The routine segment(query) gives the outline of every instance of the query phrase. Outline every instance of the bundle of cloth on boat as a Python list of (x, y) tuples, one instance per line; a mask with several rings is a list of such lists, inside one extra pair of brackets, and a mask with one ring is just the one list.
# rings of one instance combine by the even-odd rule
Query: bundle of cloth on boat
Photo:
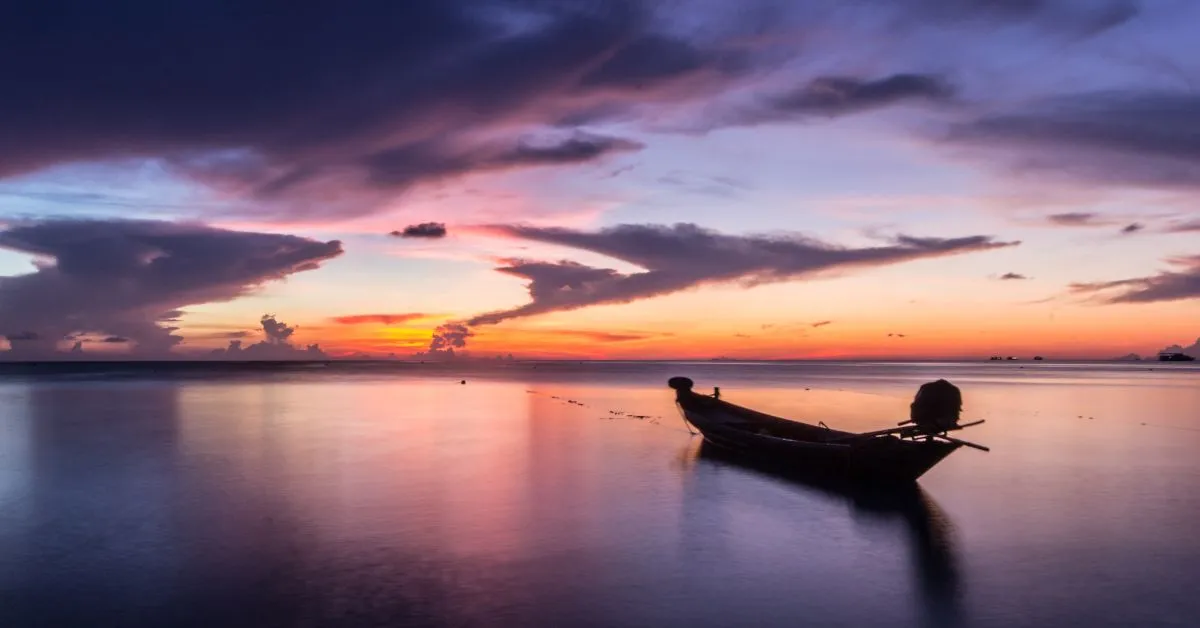
[(944, 379), (939, 380), (921, 385), (910, 407), (910, 421), (918, 426), (922, 431), (930, 433), (940, 432), (956, 427), (960, 417), (962, 406), (962, 397), (959, 388)]

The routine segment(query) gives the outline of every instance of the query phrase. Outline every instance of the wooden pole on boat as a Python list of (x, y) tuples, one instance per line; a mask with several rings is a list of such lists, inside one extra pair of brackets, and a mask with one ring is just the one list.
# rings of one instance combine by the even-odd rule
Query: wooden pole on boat
[[(830, 440), (825, 442), (838, 442), (863, 438), (868, 438), (892, 434), (900, 434), (903, 436), (907, 434), (922, 434), (916, 426), (903, 426), (870, 432), (862, 433)], [(984, 419), (969, 423), (959, 425), (951, 429), (956, 430), (985, 423)], [(966, 441), (961, 442), (966, 444)]]
[(985, 447), (981, 444), (972, 443), (971, 441), (964, 441), (964, 439), (951, 437), (949, 436), (937, 435), (937, 438), (941, 438), (943, 441), (947, 441), (958, 444), (964, 444), (968, 447), (972, 447), (982, 451), (991, 451), (991, 448)]
[(917, 427), (899, 427), (863, 433), (855, 434), (825, 441), (830, 443), (867, 438), (892, 434), (901, 434), (907, 432), (915, 432)]

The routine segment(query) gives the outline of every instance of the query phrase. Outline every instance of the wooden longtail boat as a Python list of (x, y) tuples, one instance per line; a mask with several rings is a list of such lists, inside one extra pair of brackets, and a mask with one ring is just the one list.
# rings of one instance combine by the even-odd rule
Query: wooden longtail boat
[(947, 436), (946, 432), (982, 422), (958, 425), (935, 432), (915, 425), (864, 433), (847, 432), (785, 419), (752, 410), (721, 400), (718, 395), (704, 395), (693, 392), (691, 379), (674, 376), (667, 384), (676, 391), (676, 401), (688, 423), (697, 428), (708, 442), (734, 454), (820, 476), (873, 484), (910, 484), (963, 445), (987, 451), (985, 447)]

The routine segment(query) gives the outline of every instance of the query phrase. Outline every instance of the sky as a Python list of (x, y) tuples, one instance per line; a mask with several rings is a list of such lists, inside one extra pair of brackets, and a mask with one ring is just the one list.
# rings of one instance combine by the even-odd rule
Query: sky
[(0, 349), (5, 360), (115, 357), (265, 359), (358, 356), (429, 359), (467, 356), (584, 359), (740, 358), (927, 359), (990, 357), (1107, 358), (1170, 348), (1200, 353), (1200, 54), (1191, 26), (1200, 22), (1200, 4), (1187, 0), (506, 0), (117, 2), (68, 1), (0, 7)]

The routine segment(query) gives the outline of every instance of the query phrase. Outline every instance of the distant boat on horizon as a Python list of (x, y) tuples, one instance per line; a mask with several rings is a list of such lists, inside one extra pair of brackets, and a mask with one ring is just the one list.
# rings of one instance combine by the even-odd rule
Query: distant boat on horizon
[(1188, 362), (1195, 361), (1196, 358), (1181, 352), (1169, 352), (1165, 351), (1159, 353), (1158, 356), (1159, 361), (1166, 362)]

